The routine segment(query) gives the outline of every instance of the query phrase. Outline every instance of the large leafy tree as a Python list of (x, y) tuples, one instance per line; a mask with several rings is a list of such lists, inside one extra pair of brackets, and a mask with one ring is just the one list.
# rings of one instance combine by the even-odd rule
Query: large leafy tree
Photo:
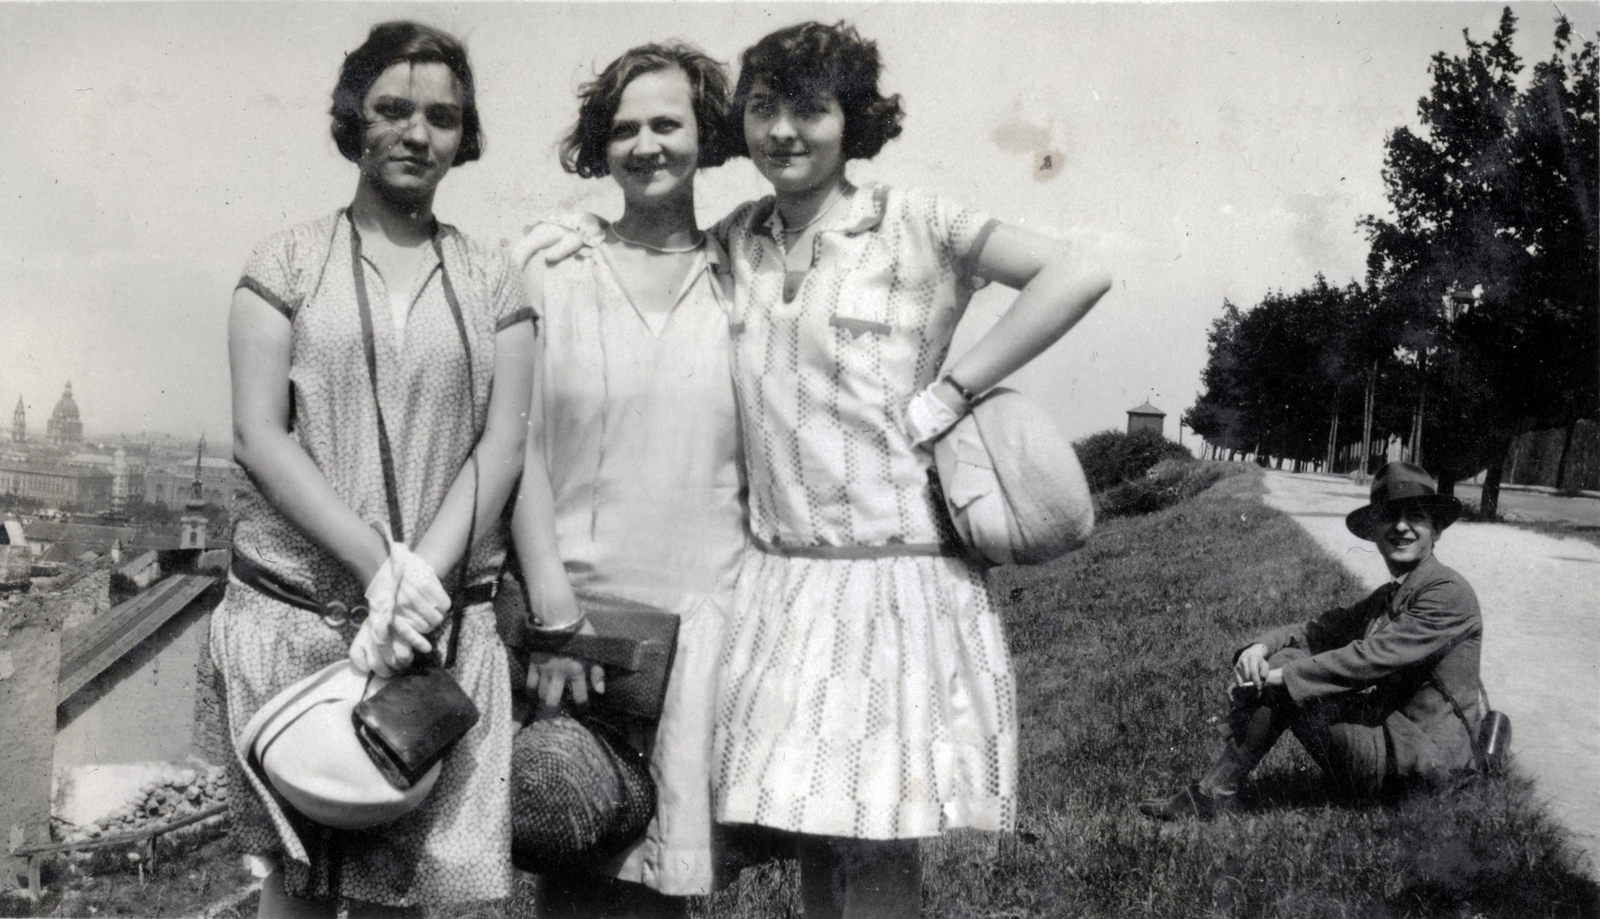
[(1331, 460), (1339, 445), (1357, 440), (1366, 431), (1369, 438), (1385, 436), (1393, 424), (1393, 411), (1383, 413), (1374, 432), (1365, 412), (1375, 402), (1386, 406), (1395, 402), (1390, 393), (1374, 399), (1374, 391), (1403, 377), (1404, 369), (1393, 360), (1393, 319), (1357, 284), (1337, 289), (1319, 274), (1311, 287), (1289, 294), (1274, 292), (1246, 311), (1228, 302), (1209, 332), (1209, 359), (1201, 377), (1205, 390), (1183, 420), (1210, 442), (1229, 450), (1263, 453), (1306, 462)]
[(1480, 43), (1465, 33), (1466, 55), (1435, 54), (1432, 92), (1418, 103), (1422, 134), (1403, 126), (1390, 134), (1383, 176), (1393, 215), (1364, 219), (1371, 245), (1368, 286), (1386, 303), (1398, 320), (1397, 343), (1416, 371), (1415, 410), (1424, 457), (1445, 484), (1487, 466), (1483, 511), (1496, 512), (1500, 476), (1513, 437), (1525, 431), (1562, 425), (1595, 413), (1600, 400), (1600, 284), (1596, 224), (1596, 50), (1592, 41), (1573, 47), (1570, 24), (1558, 22), (1552, 58), (1536, 65), (1525, 88), (1518, 87), (1523, 65), (1511, 48), (1517, 22), (1507, 8), (1493, 36)]

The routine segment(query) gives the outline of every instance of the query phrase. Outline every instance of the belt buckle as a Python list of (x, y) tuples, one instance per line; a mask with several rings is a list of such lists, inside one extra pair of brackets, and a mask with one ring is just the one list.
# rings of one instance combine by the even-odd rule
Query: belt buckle
[(340, 628), (347, 624), (351, 620), (349, 606), (340, 601), (329, 601), (323, 605), (322, 619), (329, 627)]

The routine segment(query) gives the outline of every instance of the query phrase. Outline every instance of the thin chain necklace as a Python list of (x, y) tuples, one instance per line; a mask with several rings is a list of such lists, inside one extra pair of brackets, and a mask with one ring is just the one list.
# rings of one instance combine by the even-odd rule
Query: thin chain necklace
[(824, 208), (804, 224), (796, 228), (790, 228), (786, 227), (784, 231), (786, 236), (798, 236), (825, 217), (836, 205), (846, 197), (847, 190), (841, 186), (838, 196)]
[(704, 244), (704, 234), (696, 231), (696, 239), (692, 244), (676, 247), (665, 247), (655, 245), (631, 238), (623, 234), (612, 223), (610, 230), (620, 241), (626, 244), (661, 254), (682, 254), (695, 251)]

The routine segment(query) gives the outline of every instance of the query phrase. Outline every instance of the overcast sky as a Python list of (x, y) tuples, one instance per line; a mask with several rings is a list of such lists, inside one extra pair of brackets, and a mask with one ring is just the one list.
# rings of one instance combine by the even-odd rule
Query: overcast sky
[[(1462, 29), (1483, 40), (1493, 32), (1502, 4), (1316, 2), (1197, 4), (440, 4), (0, 4), (0, 82), (0, 429), (21, 395), (37, 438), (68, 379), (90, 435), (158, 431), (225, 442), (229, 422), (226, 317), (231, 291), (252, 245), (279, 228), (320, 216), (349, 201), (357, 175), (328, 137), (326, 111), (340, 61), (379, 20), (416, 17), (464, 37), (474, 64), (487, 139), (485, 158), (448, 175), (435, 206), (442, 220), (497, 241), (544, 213), (578, 206), (616, 217), (621, 201), (610, 180), (580, 180), (560, 172), (554, 148), (575, 116), (574, 88), (628, 46), (675, 36), (695, 42), (734, 67), (739, 51), (773, 29), (809, 18), (849, 20), (881, 46), (887, 89), (904, 95), (906, 132), (872, 162), (851, 164), (850, 178), (922, 186), (1096, 251), (1116, 274), (1116, 287), (1081, 326), (1012, 381), (1053, 411), (1069, 438), (1125, 424), (1125, 411), (1148, 399), (1167, 413), (1168, 437), (1198, 392), (1207, 329), (1226, 299), (1248, 306), (1272, 289), (1298, 290), (1320, 272), (1339, 285), (1363, 276), (1366, 247), (1356, 221), (1385, 209), (1380, 174), (1385, 133), (1415, 120), (1434, 51), (1463, 52)], [(747, 159), (699, 174), (700, 219), (708, 223), (765, 188)], [(1556, 6), (1516, 3), (1519, 52), (1528, 66), (1549, 56)], [(994, 322), (1009, 296), (993, 288), (975, 300), (956, 347)], [(1584, 35), (1595, 35), (1600, 5), (1563, 6)]]

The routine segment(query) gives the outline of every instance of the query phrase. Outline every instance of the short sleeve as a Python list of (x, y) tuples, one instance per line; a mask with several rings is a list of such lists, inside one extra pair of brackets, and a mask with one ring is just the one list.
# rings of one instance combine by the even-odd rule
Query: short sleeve
[(329, 216), (280, 231), (258, 245), (252, 253), (236, 286), (256, 294), (292, 322), (299, 308), (311, 294), (329, 264), (339, 227), (345, 223), (342, 210)]
[(487, 250), (490, 261), (489, 272), (490, 315), (494, 317), (494, 329), (498, 332), (522, 322), (532, 322), (536, 335), (538, 330), (538, 317), (529, 300), (520, 273), (515, 268), (510, 258), (500, 251)]
[(953, 268), (959, 277), (971, 287), (981, 286), (982, 281), (972, 278), (977, 262), (990, 235), (999, 223), (984, 211), (966, 208), (943, 196), (914, 190), (908, 194), (908, 205), (925, 215), (944, 261)]
[(235, 288), (244, 289), (257, 295), (291, 321), (302, 298), (296, 293), (294, 258), (295, 244), (291, 233), (279, 233), (264, 242), (253, 251)]

